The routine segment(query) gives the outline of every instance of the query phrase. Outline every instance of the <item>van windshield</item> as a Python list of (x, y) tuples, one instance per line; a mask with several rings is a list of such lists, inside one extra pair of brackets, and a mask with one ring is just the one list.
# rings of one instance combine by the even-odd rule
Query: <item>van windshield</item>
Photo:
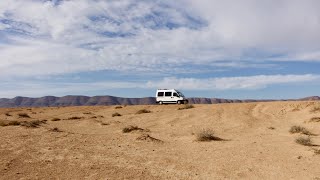
[(181, 97), (185, 97), (181, 92), (177, 91), (178, 95)]

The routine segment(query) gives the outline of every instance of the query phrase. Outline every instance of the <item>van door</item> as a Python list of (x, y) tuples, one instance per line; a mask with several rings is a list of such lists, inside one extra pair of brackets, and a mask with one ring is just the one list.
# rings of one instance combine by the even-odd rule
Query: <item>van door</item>
[(171, 91), (166, 91), (165, 94), (164, 101), (169, 103), (173, 101), (172, 98), (173, 100), (172, 93)]

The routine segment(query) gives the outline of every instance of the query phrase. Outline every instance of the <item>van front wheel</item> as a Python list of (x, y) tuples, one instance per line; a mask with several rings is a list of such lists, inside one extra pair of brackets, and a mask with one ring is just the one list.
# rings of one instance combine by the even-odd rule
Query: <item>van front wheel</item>
[(161, 101), (159, 101), (159, 105), (162, 105), (164, 103)]
[(177, 101), (177, 104), (181, 104), (181, 101)]

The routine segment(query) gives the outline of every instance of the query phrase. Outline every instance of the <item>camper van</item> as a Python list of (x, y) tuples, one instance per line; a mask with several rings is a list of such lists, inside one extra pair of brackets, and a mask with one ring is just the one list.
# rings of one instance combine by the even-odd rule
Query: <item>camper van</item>
[(177, 104), (187, 104), (188, 102), (188, 101), (182, 93), (177, 90), (173, 89), (158, 89), (156, 93), (156, 102), (160, 104), (170, 103)]

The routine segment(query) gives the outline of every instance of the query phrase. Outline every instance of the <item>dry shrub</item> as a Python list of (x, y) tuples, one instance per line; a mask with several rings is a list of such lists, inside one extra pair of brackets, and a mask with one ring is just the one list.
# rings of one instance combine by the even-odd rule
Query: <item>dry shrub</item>
[(314, 153), (317, 155), (320, 155), (320, 149), (314, 149)]
[(275, 130), (275, 127), (268, 127), (268, 129), (273, 130)]
[(4, 114), (7, 116), (13, 116), (7, 112), (7, 113)]
[(59, 129), (56, 127), (51, 129), (48, 131), (55, 132), (63, 132), (63, 131)]
[(8, 124), (2, 121), (0, 121), (0, 126), (5, 127), (3, 126), (8, 126)]
[(312, 113), (320, 112), (320, 105), (316, 105), (318, 106), (314, 106), (310, 111)]
[(17, 115), (21, 118), (30, 118), (30, 116), (26, 113), (20, 113)]
[(89, 112), (85, 112), (82, 114), (86, 114), (89, 115), (93, 113)]
[(214, 135), (214, 132), (210, 129), (203, 129), (203, 130), (197, 133), (196, 136), (197, 137), (197, 141), (222, 141), (225, 140)]
[(159, 143), (163, 143), (163, 141), (159, 139), (152, 137), (148, 134), (142, 134), (141, 136), (137, 137), (137, 140), (144, 141), (155, 142)]
[(121, 106), (115, 106), (115, 109), (120, 109), (124, 107)]
[(83, 119), (83, 117), (73, 116), (74, 117), (70, 117), (66, 120), (76, 120)]
[(194, 106), (190, 104), (186, 104), (188, 105), (184, 105), (183, 107), (178, 108), (178, 110), (181, 110), (194, 108)]
[(131, 126), (128, 126), (122, 129), (123, 134), (124, 133), (128, 133), (134, 131), (144, 131), (144, 129), (137, 127), (139, 126), (135, 126), (129, 125)]
[(21, 123), (17, 121), (10, 121), (8, 124), (8, 126), (19, 126)]
[(97, 118), (97, 116), (93, 116), (90, 118), (95, 119)]
[(315, 135), (313, 134), (308, 130), (305, 128), (301, 126), (292, 126), (289, 131), (290, 133), (294, 134), (295, 133), (299, 133), (307, 135)]
[(110, 123), (103, 122), (99, 123), (104, 126), (105, 125), (110, 125)]
[(309, 122), (320, 122), (320, 117), (314, 117), (312, 118), (311, 118)]
[(121, 116), (122, 116), (122, 115), (116, 112), (112, 114), (112, 117)]
[(54, 118), (50, 121), (60, 121), (62, 119), (58, 118)]
[(45, 124), (46, 122), (46, 120), (34, 120), (32, 121), (25, 121), (21, 122), (21, 124), (19, 125), (29, 128), (39, 128), (37, 127), (41, 126), (41, 124)]
[(306, 146), (312, 146), (312, 142), (310, 137), (298, 137), (295, 141), (296, 143)]
[(151, 113), (151, 111), (146, 109), (142, 109), (136, 112), (136, 114), (150, 113)]

